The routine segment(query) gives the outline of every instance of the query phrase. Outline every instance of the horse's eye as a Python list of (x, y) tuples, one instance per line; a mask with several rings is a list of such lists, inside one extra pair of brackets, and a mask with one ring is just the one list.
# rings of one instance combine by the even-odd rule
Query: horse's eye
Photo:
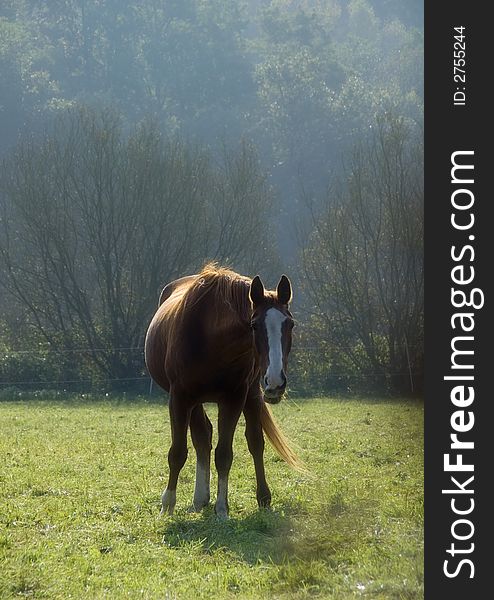
[(258, 323), (256, 321), (252, 321), (251, 324), (251, 328), (252, 330), (256, 330), (258, 327)]

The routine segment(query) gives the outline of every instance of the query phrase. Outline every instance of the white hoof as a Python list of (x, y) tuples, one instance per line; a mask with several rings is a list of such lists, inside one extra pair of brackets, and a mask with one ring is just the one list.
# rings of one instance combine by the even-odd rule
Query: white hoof
[(209, 464), (205, 466), (198, 462), (196, 464), (196, 473), (195, 486), (191, 512), (199, 512), (210, 503), (210, 473)]
[(199, 495), (201, 496), (194, 496), (191, 509), (192, 507), (193, 511), (190, 512), (199, 512), (205, 507), (209, 504), (210, 499), (209, 495), (205, 496), (203, 495)]
[(228, 507), (223, 503), (219, 503), (217, 502), (215, 506), (215, 513), (219, 520), (227, 520), (228, 518)]
[(166, 489), (162, 496), (162, 508), (160, 514), (162, 516), (167, 515), (165, 514), (171, 515), (173, 514), (176, 502), (176, 490), (170, 490)]

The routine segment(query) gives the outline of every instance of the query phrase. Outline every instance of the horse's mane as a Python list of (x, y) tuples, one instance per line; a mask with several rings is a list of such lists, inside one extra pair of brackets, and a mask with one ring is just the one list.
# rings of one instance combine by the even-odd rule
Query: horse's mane
[[(217, 322), (223, 325), (230, 323), (240, 322), (249, 325), (252, 311), (252, 306), (249, 296), (249, 287), (252, 279), (239, 274), (225, 267), (220, 266), (216, 263), (210, 262), (205, 265), (199, 273), (190, 280), (178, 285), (167, 300), (167, 309), (164, 317), (168, 323), (171, 336), (173, 337), (184, 317), (188, 313), (196, 306), (206, 299), (214, 309), (213, 313)], [(274, 294), (266, 291), (266, 297)]]
[(227, 268), (219, 266), (215, 263), (207, 263), (185, 292), (182, 303), (182, 310), (190, 308), (200, 301), (207, 295), (217, 310), (217, 315), (223, 318), (238, 319), (244, 322), (250, 322), (251, 304), (248, 293), (251, 279), (241, 275)]

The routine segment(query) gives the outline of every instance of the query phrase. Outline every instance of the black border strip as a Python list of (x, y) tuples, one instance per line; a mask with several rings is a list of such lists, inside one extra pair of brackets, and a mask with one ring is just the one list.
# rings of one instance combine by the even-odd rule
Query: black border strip
[[(494, 236), (489, 218), (494, 199), (487, 185), (493, 171), (490, 160), (494, 153), (487, 143), (489, 129), (493, 129), (493, 120), (487, 108), (489, 97), (488, 89), (493, 70), (487, 63), (492, 51), (487, 31), (490, 27), (486, 12), (488, 3), (452, 1), (444, 2), (425, 2), (425, 333), (426, 347), (425, 418), (425, 599), (472, 599), (488, 597), (490, 568), (487, 548), (492, 520), (488, 512), (493, 503), (488, 490), (492, 469), (489, 465), (493, 450), (489, 443), (494, 436), (491, 404), (493, 400), (489, 382), (489, 370), (494, 371), (494, 359), (490, 339), (493, 333), (491, 306), (494, 251), (492, 247)], [(462, 382), (444, 381), (444, 375), (451, 375), (451, 340), (456, 335), (474, 335), (474, 340), (465, 342), (475, 353), (464, 358), (463, 363), (473, 362), (474, 370), (457, 370), (452, 372), (474, 375), (475, 398), (471, 406), (461, 410), (474, 413), (475, 422), (471, 430), (458, 435), (460, 439), (474, 441), (475, 449), (451, 451), (451, 415), (457, 410), (450, 397), (453, 386)], [(467, 231), (456, 231), (451, 224), (451, 196), (457, 186), (451, 183), (451, 156), (454, 151), (473, 150), (475, 154), (461, 160), (474, 163), (474, 183), (462, 186), (470, 189), (476, 199), (473, 208), (476, 223)], [(475, 267), (475, 282), (458, 288), (467, 291), (473, 287), (482, 289), (486, 301), (482, 309), (454, 309), (451, 304), (451, 268), (458, 264)], [(454, 81), (454, 26), (464, 26), (466, 49), (466, 82)], [(475, 328), (470, 334), (452, 330), (451, 317), (456, 310), (474, 313)], [(474, 472), (444, 472), (444, 454), (451, 453), (450, 463), (457, 461), (455, 453), (462, 452), (464, 464), (474, 463)], [(474, 480), (464, 488), (473, 488), (473, 494), (445, 494), (441, 491), (454, 488), (450, 476), (456, 477), (460, 484), (474, 474)], [(462, 261), (454, 262), (451, 256), (451, 245), (459, 249), (470, 243), (476, 255), (467, 250)], [(458, 509), (470, 507), (473, 498), (475, 505), (470, 515), (454, 515), (450, 502), (455, 496)], [(452, 524), (460, 518), (470, 519), (475, 529), (470, 539), (455, 540), (452, 531), (467, 538), (472, 528), (466, 523)], [(453, 574), (463, 559), (472, 560), (474, 572), (469, 563), (462, 563), (455, 577), (448, 578), (444, 572), (445, 560), (449, 560), (447, 569)], [(465, 106), (454, 105), (454, 93), (465, 87)], [(452, 545), (466, 553), (448, 553)], [(469, 210), (459, 215), (465, 219)]]

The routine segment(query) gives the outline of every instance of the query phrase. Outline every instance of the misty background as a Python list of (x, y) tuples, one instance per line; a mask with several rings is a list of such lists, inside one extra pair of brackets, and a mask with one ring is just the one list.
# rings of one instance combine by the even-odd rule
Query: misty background
[(284, 271), (292, 278), (297, 329), (290, 364), (290, 384), (295, 393), (323, 391), (421, 394), (423, 366), (423, 145), (423, 3), (415, 0), (141, 0), (2, 1), (0, 5), (0, 397), (42, 390), (75, 391), (120, 390), (146, 394), (149, 384), (142, 357), (143, 338), (163, 284), (196, 271), (208, 260), (216, 260), (246, 275), (260, 274), (268, 288), (274, 286)]

